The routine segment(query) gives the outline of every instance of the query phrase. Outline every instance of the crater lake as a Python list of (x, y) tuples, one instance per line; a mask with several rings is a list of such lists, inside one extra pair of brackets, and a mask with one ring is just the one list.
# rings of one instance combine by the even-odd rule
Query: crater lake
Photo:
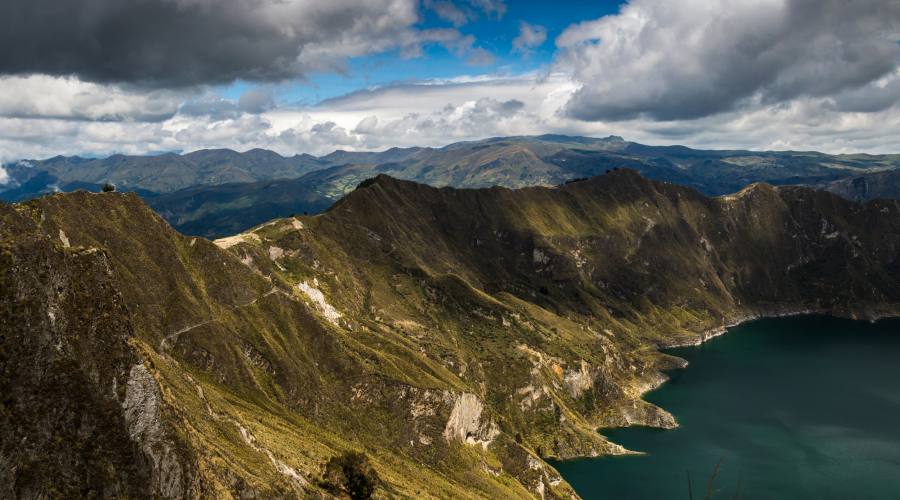
[(673, 413), (680, 426), (673, 430), (642, 428), (609, 429), (601, 431), (613, 441), (645, 455), (618, 456), (557, 462), (553, 464), (583, 498), (644, 499), (760, 498), (873, 499), (900, 498), (900, 320), (892, 319), (872, 323), (821, 316), (805, 316), (752, 321), (729, 329), (727, 333), (698, 346), (670, 349), (665, 352), (687, 359), (690, 366), (669, 373), (670, 380), (645, 396), (647, 400)]

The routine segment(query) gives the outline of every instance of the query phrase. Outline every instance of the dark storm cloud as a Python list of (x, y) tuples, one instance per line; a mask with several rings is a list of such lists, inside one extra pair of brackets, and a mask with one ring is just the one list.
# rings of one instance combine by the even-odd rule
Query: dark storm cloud
[(881, 111), (887, 109), (900, 103), (900, 78), (886, 82), (882, 85), (870, 85), (857, 89), (840, 93), (833, 100), (833, 105), (836, 110), (844, 112), (864, 112), (868, 113)]
[[(581, 86), (565, 108), (566, 115), (583, 120), (619, 120), (643, 117), (658, 120), (695, 119), (753, 104), (773, 105), (801, 98), (829, 98), (857, 89), (863, 89), (896, 73), (900, 56), (900, 2), (893, 0), (633, 0), (617, 15), (569, 27), (556, 42), (562, 50), (558, 63), (571, 71)], [(886, 108), (895, 102), (883, 91), (878, 99), (845, 103), (848, 107)]]
[(300, 76), (310, 69), (341, 66), (343, 58), (427, 41), (428, 35), (409, 28), (418, 21), (418, 2), (414, 0), (169, 0), (5, 0), (0, 3), (0, 19), (4, 20), (0, 36), (0, 75), (27, 74), (74, 75), (83, 80), (106, 83), (119, 82), (161, 87), (230, 82), (236, 79), (271, 81)]

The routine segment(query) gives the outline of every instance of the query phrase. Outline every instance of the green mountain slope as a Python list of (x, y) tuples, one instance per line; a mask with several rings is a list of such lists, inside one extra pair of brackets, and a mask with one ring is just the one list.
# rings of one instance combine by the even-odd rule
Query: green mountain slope
[[(641, 400), (641, 394), (666, 379), (661, 371), (681, 364), (656, 350), (661, 346), (700, 341), (724, 325), (748, 317), (806, 311), (865, 317), (897, 315), (900, 303), (900, 201), (876, 201), (863, 205), (809, 189), (754, 185), (728, 197), (708, 198), (688, 188), (648, 180), (626, 170), (555, 188), (440, 189), (382, 176), (365, 182), (322, 215), (273, 220), (248, 232), (215, 241), (179, 235), (133, 194), (60, 194), (0, 208), (0, 321), (15, 326), (0, 345), (0, 361), (8, 391), (2, 415), (3, 481), (10, 493), (57, 491), (70, 496), (90, 491), (144, 491), (191, 496), (312, 496), (342, 489), (325, 470), (329, 460), (351, 450), (364, 453), (379, 478), (375, 496), (470, 497), (572, 496), (572, 490), (542, 458), (627, 452), (595, 432), (596, 428), (637, 424), (665, 427), (677, 425), (668, 413)], [(34, 450), (17, 444), (55, 445), (55, 462), (37, 462)], [(81, 474), (79, 457), (90, 457), (95, 475)], [(70, 391), (59, 380), (78, 381)]]

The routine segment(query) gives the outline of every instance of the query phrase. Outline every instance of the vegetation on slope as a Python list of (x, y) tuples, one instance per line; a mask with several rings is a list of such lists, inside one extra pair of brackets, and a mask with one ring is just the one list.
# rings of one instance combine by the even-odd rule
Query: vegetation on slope
[[(666, 427), (676, 425), (670, 414), (639, 399), (642, 393), (665, 380), (663, 373), (681, 362), (656, 351), (659, 346), (698, 341), (715, 329), (745, 317), (810, 310), (868, 317), (897, 314), (900, 299), (900, 202), (877, 201), (862, 205), (808, 189), (753, 185), (731, 196), (710, 199), (688, 188), (648, 180), (623, 170), (554, 188), (456, 190), (430, 187), (382, 176), (364, 183), (322, 215), (278, 219), (215, 243), (178, 234), (132, 194), (67, 194), (1, 208), (4, 255), (3, 321), (25, 321), (9, 350), (35, 336), (84, 338), (74, 318), (86, 318), (92, 339), (118, 339), (117, 366), (98, 378), (91, 375), (100, 355), (91, 349), (71, 358), (72, 370), (89, 374), (85, 392), (108, 401), (110, 434), (123, 439), (93, 444), (113, 456), (141, 455), (147, 464), (132, 472), (125, 459), (110, 458), (105, 469), (121, 483), (173, 488), (186, 495), (325, 495), (349, 490), (349, 476), (371, 478), (375, 496), (564, 497), (575, 494), (542, 458), (627, 452), (597, 433), (596, 428), (638, 424)], [(77, 270), (67, 259), (41, 265), (39, 255), (104, 255), (104, 271), (80, 273), (76, 283), (108, 282), (95, 303), (72, 294), (72, 307), (60, 315), (49, 298), (68, 289), (65, 280), (37, 279), (45, 268)], [(33, 388), (25, 386), (10, 405), (44, 420), (63, 402), (49, 399), (35, 406)], [(53, 427), (18, 428), (3, 420), (4, 451), (33, 433), (60, 436)], [(12, 306), (25, 289), (38, 296), (27, 320)], [(121, 303), (106, 314), (121, 327), (102, 327), (94, 304)], [(5, 372), (25, 377), (27, 366), (3, 357)], [(83, 477), (71, 487), (91, 488), (110, 479)], [(88, 443), (59, 448), (60, 457), (79, 455)], [(6, 468), (14, 492), (31, 484)], [(28, 366), (45, 366), (55, 358), (40, 354)], [(57, 468), (70, 477), (80, 477), (64, 462)], [(20, 463), (24, 456), (10, 451), (8, 463)]]

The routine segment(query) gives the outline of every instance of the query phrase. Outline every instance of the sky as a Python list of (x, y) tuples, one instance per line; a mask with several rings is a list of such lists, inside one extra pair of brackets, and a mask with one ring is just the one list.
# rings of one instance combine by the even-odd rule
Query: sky
[(0, 33), (0, 162), (60, 155), (97, 156), (191, 151), (208, 148), (271, 149), (283, 154), (325, 154), (334, 150), (380, 150), (397, 146), (437, 146), (495, 136), (555, 133), (595, 136), (617, 135), (646, 144), (680, 144), (700, 148), (814, 150), (836, 153), (900, 153), (900, 0), (630, 0), (626, 1), (400, 0), (5, 0), (0, 3), (0, 18), (6, 21)]

